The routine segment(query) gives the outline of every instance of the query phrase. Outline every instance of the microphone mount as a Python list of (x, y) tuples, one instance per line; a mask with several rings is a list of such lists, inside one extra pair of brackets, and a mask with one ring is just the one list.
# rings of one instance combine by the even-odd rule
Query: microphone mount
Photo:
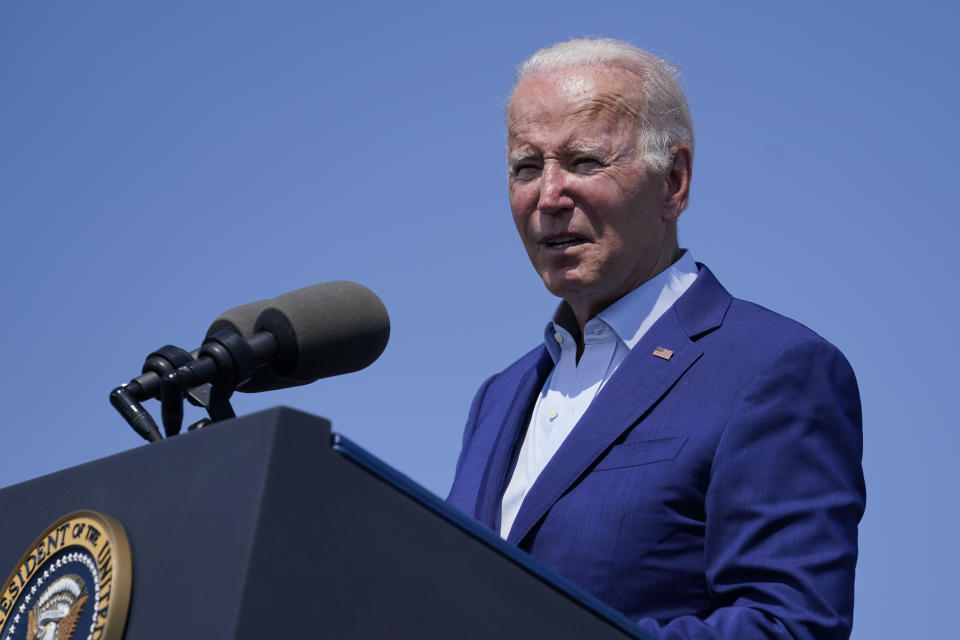
[(110, 395), (111, 404), (137, 433), (149, 441), (160, 441), (162, 437), (154, 419), (140, 403), (152, 398), (160, 400), (162, 424), (167, 438), (178, 434), (182, 428), (184, 400), (207, 411), (209, 417), (190, 425), (188, 431), (234, 417), (235, 413), (229, 401), (234, 390), (254, 376), (258, 368), (272, 362), (277, 350), (277, 339), (268, 332), (259, 332), (246, 339), (232, 330), (222, 330), (209, 335), (198, 350), (192, 353), (171, 345), (166, 345), (149, 354), (143, 366), (141, 375), (113, 390)]

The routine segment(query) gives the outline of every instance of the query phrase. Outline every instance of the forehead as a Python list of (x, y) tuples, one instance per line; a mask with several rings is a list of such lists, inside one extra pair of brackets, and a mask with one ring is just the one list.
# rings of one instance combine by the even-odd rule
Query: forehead
[(583, 127), (594, 125), (609, 127), (635, 126), (639, 118), (640, 93), (639, 88), (640, 79), (637, 75), (621, 67), (599, 66), (532, 72), (523, 79), (517, 87), (510, 101), (507, 114), (508, 128), (511, 139), (527, 131), (543, 126), (558, 126)]

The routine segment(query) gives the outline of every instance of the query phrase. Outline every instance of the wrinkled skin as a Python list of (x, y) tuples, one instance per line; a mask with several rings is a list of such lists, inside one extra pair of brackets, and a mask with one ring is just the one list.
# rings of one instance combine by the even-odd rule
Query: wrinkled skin
[(514, 220), (530, 260), (550, 292), (568, 301), (581, 327), (604, 308), (669, 266), (677, 257), (676, 220), (687, 205), (692, 161), (690, 149), (682, 144), (672, 149), (672, 165), (664, 172), (651, 171), (642, 158), (637, 142), (636, 115), (638, 76), (620, 67), (595, 66), (530, 74), (517, 86), (508, 108), (509, 197)]

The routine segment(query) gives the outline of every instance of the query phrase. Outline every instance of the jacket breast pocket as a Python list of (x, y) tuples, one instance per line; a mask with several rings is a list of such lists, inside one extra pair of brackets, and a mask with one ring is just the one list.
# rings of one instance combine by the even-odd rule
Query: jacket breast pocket
[(678, 456), (688, 437), (670, 437), (630, 442), (615, 446), (595, 465), (594, 471), (623, 468), (673, 460)]

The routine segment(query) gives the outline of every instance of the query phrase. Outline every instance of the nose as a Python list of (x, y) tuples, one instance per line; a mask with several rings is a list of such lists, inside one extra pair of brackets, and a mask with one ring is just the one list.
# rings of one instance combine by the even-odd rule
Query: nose
[(568, 189), (568, 174), (557, 161), (548, 161), (543, 167), (539, 182), (538, 210), (542, 213), (549, 214), (555, 214), (574, 207), (574, 203)]

